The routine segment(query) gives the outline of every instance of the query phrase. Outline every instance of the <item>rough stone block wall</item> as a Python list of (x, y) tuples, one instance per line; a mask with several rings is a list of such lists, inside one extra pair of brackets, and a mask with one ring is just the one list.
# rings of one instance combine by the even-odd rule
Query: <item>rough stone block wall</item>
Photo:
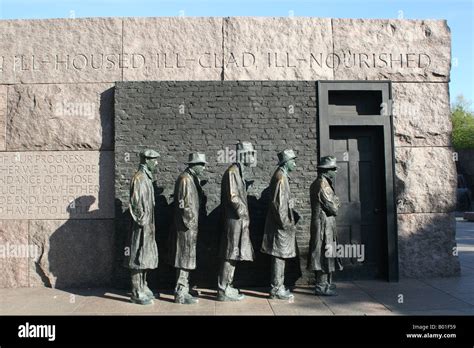
[(310, 18), (103, 18), (0, 21), (0, 230), (0, 246), (33, 244), (38, 247), (39, 253), (28, 257), (0, 257), (0, 287), (43, 286), (103, 286), (114, 283), (112, 269), (118, 268), (117, 249), (121, 242), (114, 225), (114, 87), (116, 81), (136, 81), (191, 80), (202, 81), (249, 80), (392, 80), (393, 100), (400, 106), (394, 113), (397, 203), (399, 227), (399, 254), (401, 275), (418, 277), (447, 276), (459, 274), (459, 261), (453, 256), (456, 173), (451, 156), (449, 109), (449, 90), (451, 47), (449, 28), (444, 20), (382, 20)]
[[(296, 209), (301, 217), (297, 231), (297, 239), (301, 258), (290, 261), (287, 272), (288, 282), (309, 282), (312, 275), (304, 271), (309, 240), (310, 207), (309, 202), (309, 188), (316, 175), (317, 153), (316, 124), (316, 82), (239, 81), (206, 82), (125, 82), (116, 84), (115, 129), (116, 198), (118, 198), (116, 214), (122, 213), (123, 219), (118, 215), (117, 227), (129, 227), (128, 201), (130, 180), (137, 168), (139, 150), (149, 147), (158, 150), (161, 154), (157, 179), (156, 211), (158, 242), (160, 254), (160, 269), (156, 273), (161, 287), (171, 285), (174, 280), (174, 269), (166, 265), (167, 243), (170, 219), (173, 213), (172, 198), (175, 180), (186, 166), (187, 156), (190, 152), (205, 152), (208, 162), (204, 190), (207, 196), (207, 216), (201, 217), (197, 251), (198, 263), (194, 278), (198, 285), (217, 286), (218, 246), (222, 231), (220, 209), (220, 186), (222, 175), (233, 159), (224, 159), (223, 153), (235, 150), (235, 144), (240, 140), (252, 141), (257, 152), (257, 165), (250, 170), (246, 178), (256, 180), (249, 190), (249, 206), (251, 217), (251, 237), (256, 256), (255, 262), (242, 262), (238, 267), (234, 283), (250, 286), (269, 286), (270, 265), (268, 256), (259, 252), (261, 245), (266, 209), (268, 202), (268, 186), (277, 164), (277, 153), (286, 148), (293, 148), (298, 155), (297, 170), (291, 174), (291, 190), (297, 200)], [(126, 236), (127, 228), (117, 230), (121, 237)]]

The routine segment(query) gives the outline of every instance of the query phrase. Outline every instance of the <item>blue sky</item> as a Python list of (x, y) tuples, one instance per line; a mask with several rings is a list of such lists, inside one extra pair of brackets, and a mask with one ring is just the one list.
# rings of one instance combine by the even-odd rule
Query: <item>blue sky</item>
[(455, 99), (457, 95), (462, 94), (469, 100), (474, 101), (474, 46), (473, 42), (474, 22), (474, 0), (313, 0), (226, 0), (159, 0), (155, 1), (145, 0), (0, 0), (0, 18), (7, 19), (32, 18), (89, 17), (110, 16), (126, 17), (137, 16), (287, 16), (291, 13), (295, 16), (302, 16), (348, 18), (391, 18), (422, 19), (446, 19), (451, 29), (452, 37), (452, 52), (453, 62), (450, 87), (451, 100)]

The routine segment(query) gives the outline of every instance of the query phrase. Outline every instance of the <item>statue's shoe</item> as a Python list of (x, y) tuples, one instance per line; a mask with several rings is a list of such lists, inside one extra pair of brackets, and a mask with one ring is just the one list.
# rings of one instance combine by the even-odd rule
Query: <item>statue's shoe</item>
[(155, 299), (156, 298), (152, 290), (150, 289), (146, 286), (144, 290), (144, 294), (149, 298), (151, 299)]
[(137, 296), (139, 297), (133, 296), (130, 298), (131, 302), (136, 304), (145, 305), (153, 304), (153, 300), (150, 298), (144, 295), (140, 296)]
[(180, 304), (195, 304), (199, 302), (199, 300), (195, 297), (194, 297), (189, 294), (175, 294), (175, 298), (174, 302)]
[(272, 299), (289, 300), (294, 299), (294, 295), (287, 289), (284, 289), (275, 293), (271, 293), (270, 296), (271, 300)]
[(225, 301), (240, 301), (244, 299), (245, 297), (245, 295), (238, 293), (226, 293), (218, 291), (217, 300), (220, 301), (224, 302)]
[(320, 296), (337, 296), (337, 292), (333, 289), (331, 289), (329, 285), (323, 288), (323, 289), (317, 286), (315, 289), (315, 295)]

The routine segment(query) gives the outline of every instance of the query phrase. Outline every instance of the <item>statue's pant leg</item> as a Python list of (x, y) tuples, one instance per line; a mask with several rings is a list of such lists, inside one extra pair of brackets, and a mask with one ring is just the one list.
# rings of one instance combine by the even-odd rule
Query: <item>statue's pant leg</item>
[(317, 271), (315, 272), (316, 280), (316, 288), (318, 288), (322, 291), (326, 291), (325, 290), (328, 284), (328, 278), (329, 278), (328, 274), (321, 271)]
[(177, 269), (177, 273), (176, 275), (177, 277), (175, 290), (175, 294), (179, 295), (183, 295), (188, 293), (189, 291), (189, 270), (183, 269)]
[(285, 263), (286, 263), (285, 259), (280, 258), (278, 257), (272, 256), (271, 271), (271, 291), (272, 293), (276, 293), (281, 290), (284, 290), (284, 281)]
[(332, 274), (334, 273), (331, 272), (327, 274), (327, 280), (328, 284), (332, 284), (332, 280), (333, 278)]
[(228, 286), (232, 286), (234, 275), (235, 270), (236, 262), (235, 260), (224, 260), (221, 265), (221, 267), (218, 278), (218, 289), (224, 292), (225, 292)]
[(147, 271), (145, 270), (144, 269), (141, 273), (142, 277), (141, 278), (141, 286), (144, 291), (147, 286), (146, 277), (147, 275)]
[(142, 291), (142, 271), (133, 269), (132, 268), (131, 273), (132, 292), (132, 296), (138, 298), (140, 295)]

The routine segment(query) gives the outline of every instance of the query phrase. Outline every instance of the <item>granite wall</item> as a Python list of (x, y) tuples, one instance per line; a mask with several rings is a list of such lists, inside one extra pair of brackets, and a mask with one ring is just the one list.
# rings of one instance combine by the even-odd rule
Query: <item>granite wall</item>
[[(455, 275), (459, 273), (459, 261), (453, 254), (454, 240), (455, 169), (450, 141), (449, 98), (449, 83), (451, 48), (449, 28), (444, 20), (381, 20), (298, 18), (237, 18), (102, 18), (0, 21), (0, 272), (0, 287), (49, 286), (57, 287), (110, 285), (116, 283), (117, 250), (121, 246), (113, 223), (116, 213), (114, 198), (114, 86), (117, 81), (284, 80), (391, 80), (393, 89), (399, 253), (401, 275), (419, 277)], [(32, 246), (26, 254), (21, 246)]]

